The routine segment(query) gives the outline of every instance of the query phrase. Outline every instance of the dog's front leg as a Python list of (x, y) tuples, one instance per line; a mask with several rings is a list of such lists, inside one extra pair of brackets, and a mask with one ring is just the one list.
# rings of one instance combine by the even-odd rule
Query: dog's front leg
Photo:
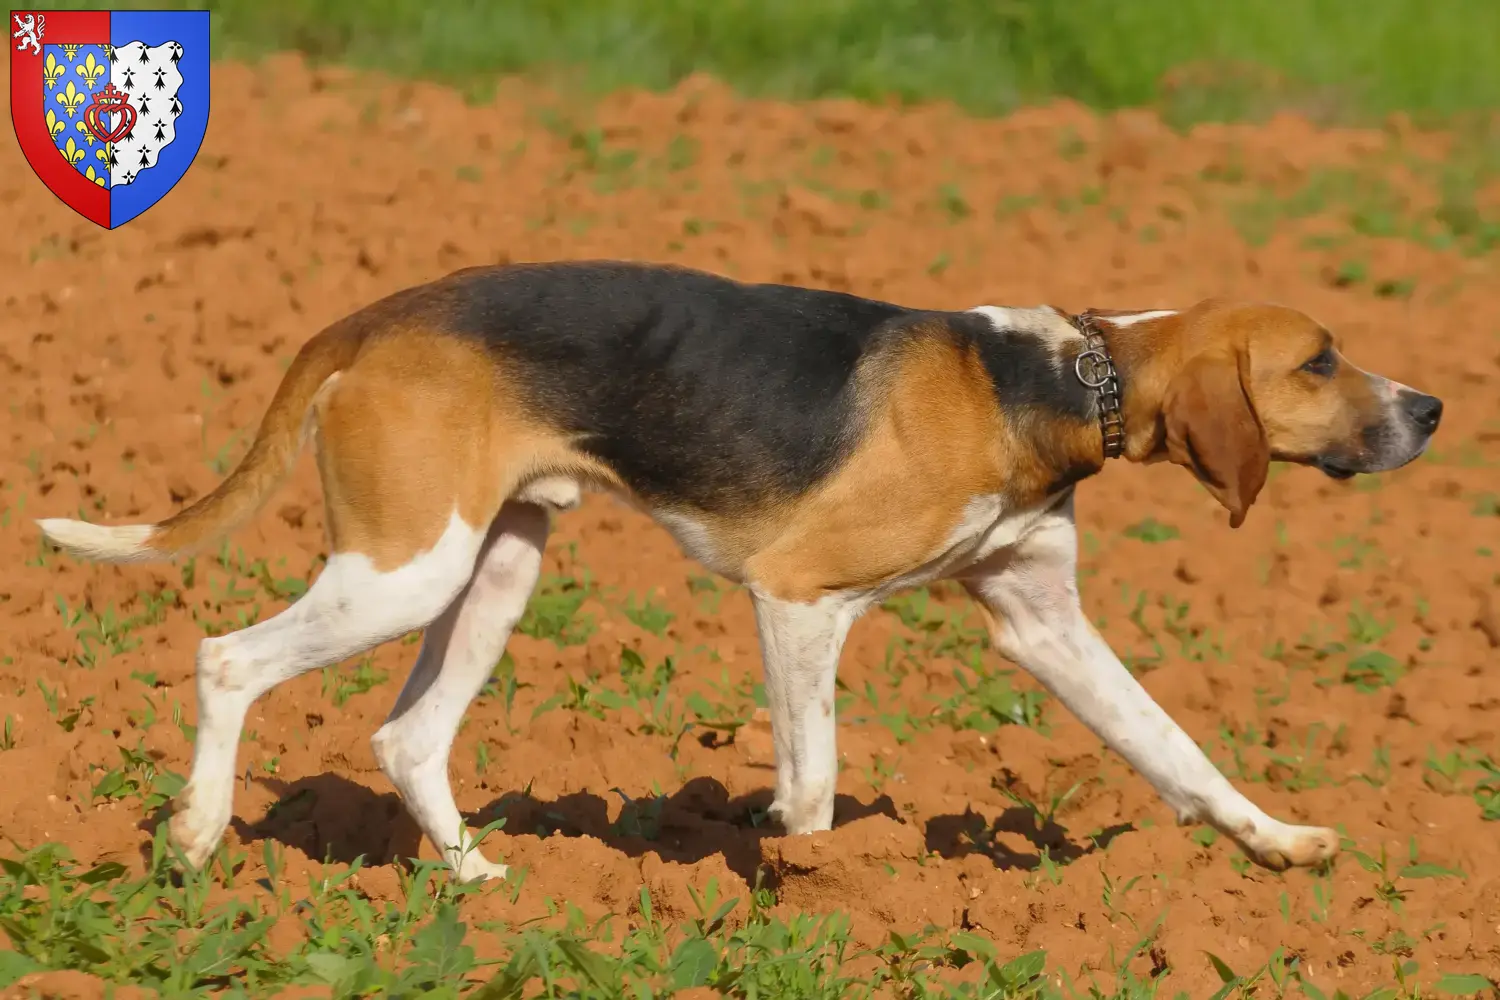
[(776, 789), (771, 812), (790, 835), (831, 829), (832, 825), (837, 768), (834, 702), (837, 666), (843, 643), (862, 606), (853, 600), (831, 595), (809, 604), (777, 600), (752, 588), (752, 595), (765, 670), (765, 686), (775, 750)]
[(1337, 852), (1339, 839), (1332, 829), (1289, 825), (1269, 816), (1234, 788), (1193, 741), (1153, 700), (1099, 636), (1080, 608), (1076, 583), (1076, 533), (1071, 501), (1014, 547), (977, 567), (962, 581), (988, 615), (994, 644), (1001, 653), (1030, 673), (1104, 742), (1147, 779), (1184, 824), (1206, 822), (1234, 840), (1256, 863), (1274, 870), (1319, 863)]

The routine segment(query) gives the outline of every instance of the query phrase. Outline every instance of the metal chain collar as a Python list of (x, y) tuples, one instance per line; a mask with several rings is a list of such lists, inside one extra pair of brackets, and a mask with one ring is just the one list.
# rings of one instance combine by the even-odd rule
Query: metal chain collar
[(1085, 338), (1085, 349), (1076, 357), (1074, 365), (1075, 375), (1082, 384), (1097, 391), (1099, 416), (1103, 438), (1103, 451), (1106, 459), (1120, 456), (1123, 452), (1125, 439), (1118, 374), (1104, 338), (1094, 325), (1092, 312), (1086, 311), (1076, 316), (1076, 326)]

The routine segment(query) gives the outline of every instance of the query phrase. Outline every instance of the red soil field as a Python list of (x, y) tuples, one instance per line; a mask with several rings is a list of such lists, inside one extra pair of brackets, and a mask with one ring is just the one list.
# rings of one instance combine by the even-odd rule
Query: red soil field
[[(22, 848), (60, 840), (85, 864), (111, 859), (139, 869), (151, 836), (152, 802), (95, 789), (128, 748), (164, 772), (188, 771), (196, 642), (281, 609), (326, 552), (313, 460), (215, 558), (125, 568), (79, 564), (42, 546), (32, 518), (83, 514), (109, 524), (159, 519), (210, 490), (242, 452), (288, 360), (317, 329), (376, 297), (465, 265), (602, 256), (682, 262), (753, 280), (790, 281), (936, 307), (1050, 303), (1070, 309), (1184, 307), (1208, 295), (1281, 300), (1335, 329), (1355, 362), (1445, 398), (1447, 412), (1431, 453), (1399, 472), (1336, 483), (1311, 470), (1279, 467), (1240, 531), (1184, 470), (1112, 464), (1078, 493), (1086, 609), (1154, 696), (1257, 803), (1282, 820), (1341, 826), (1349, 846), (1328, 872), (1271, 873), (1246, 864), (1227, 840), (1177, 825), (1148, 785), (1056, 703), (1041, 697), (1038, 725), (995, 724), (1018, 693), (1036, 700), (1040, 688), (983, 644), (978, 619), (954, 591), (908, 596), (856, 623), (841, 663), (839, 799), (832, 832), (788, 839), (762, 818), (773, 784), (769, 733), (753, 702), (761, 670), (748, 599), (681, 556), (663, 531), (604, 497), (560, 518), (529, 632), (512, 639), (513, 701), (499, 684), (472, 707), (451, 756), (457, 797), (476, 826), (505, 815), (486, 851), (528, 874), (519, 892), (486, 890), (463, 903), (476, 919), (538, 917), (550, 898), (629, 917), (643, 884), (667, 919), (695, 913), (688, 887), (744, 895), (760, 873), (784, 910), (846, 911), (866, 944), (894, 929), (968, 928), (1010, 955), (1045, 948), (1050, 966), (1111, 980), (1116, 959), (1160, 923), (1130, 968), (1196, 998), (1221, 984), (1206, 951), (1245, 973), (1284, 945), (1319, 989), (1361, 995), (1411, 957), (1423, 971), (1500, 975), (1500, 778), (1500, 685), (1493, 673), (1500, 641), (1500, 312), (1495, 259), (1406, 234), (1440, 207), (1439, 169), (1462, 154), (1453, 137), (1392, 122), (1382, 129), (1325, 129), (1295, 117), (1173, 133), (1146, 111), (1104, 115), (1065, 102), (981, 122), (941, 106), (903, 110), (832, 101), (800, 106), (739, 99), (717, 83), (693, 78), (670, 94), (620, 93), (593, 104), (515, 82), (478, 106), (439, 86), (394, 82), (283, 58), (215, 68), (213, 122), (196, 164), (162, 203), (114, 233), (82, 221), (44, 190), (11, 139), (0, 145), (3, 431), (0, 435), (0, 712), (11, 724), (0, 758), (0, 834)], [(247, 856), (233, 892), (255, 894), (265, 839), (286, 847), (287, 879), (362, 855), (361, 892), (395, 899), (399, 858), (427, 856), (368, 745), (416, 654), (415, 637), (278, 688), (250, 711), (227, 849)], [(670, 657), (675, 669), (661, 707), (621, 695)], [(741, 725), (678, 732), (699, 716)]]

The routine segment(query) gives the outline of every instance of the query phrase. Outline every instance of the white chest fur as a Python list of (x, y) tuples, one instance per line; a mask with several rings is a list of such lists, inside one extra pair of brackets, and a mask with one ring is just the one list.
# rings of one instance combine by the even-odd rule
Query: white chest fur
[(1000, 497), (984, 496), (970, 501), (960, 527), (973, 531), (967, 547), (968, 558), (959, 569), (980, 561), (1001, 550), (1013, 546), (1026, 536), (1045, 515), (1056, 507), (1059, 496), (1048, 497), (1042, 503), (1019, 510), (1006, 510)]
[(1020, 510), (1008, 509), (1002, 495), (975, 496), (966, 504), (959, 522), (954, 526), (944, 544), (927, 562), (883, 583), (871, 597), (876, 602), (902, 590), (925, 585), (939, 579), (955, 576), (999, 551), (1015, 545), (1056, 505), (1057, 497), (1050, 497), (1040, 504)]

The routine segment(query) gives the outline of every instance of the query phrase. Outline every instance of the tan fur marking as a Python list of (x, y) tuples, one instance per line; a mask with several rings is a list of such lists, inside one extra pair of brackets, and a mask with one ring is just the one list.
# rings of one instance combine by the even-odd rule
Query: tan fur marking
[(1271, 319), (1249, 334), (1255, 397), (1268, 438), (1274, 441), (1279, 451), (1292, 454), (1311, 454), (1357, 437), (1361, 428), (1381, 421), (1381, 403), (1364, 372), (1339, 355), (1337, 368), (1331, 380), (1289, 375), (1326, 345), (1337, 349), (1336, 339), (1320, 326), (1299, 314), (1300, 321), (1281, 319), (1271, 335)]
[[(1117, 363), (1126, 374), (1122, 410), (1127, 434), (1125, 457), (1136, 462), (1166, 457), (1191, 469), (1231, 514), (1231, 526), (1239, 526), (1260, 488), (1269, 460), (1307, 462), (1320, 455), (1359, 452), (1363, 429), (1382, 423), (1384, 405), (1367, 374), (1338, 353), (1336, 340), (1318, 321), (1295, 309), (1268, 303), (1241, 303), (1207, 299), (1176, 315), (1149, 320), (1115, 332), (1109, 339)], [(1332, 379), (1305, 371), (1302, 367), (1326, 347), (1333, 349), (1336, 365)], [(1217, 454), (1191, 456), (1186, 442), (1195, 439)]]
[(569, 451), (556, 433), (526, 414), (507, 388), (507, 378), (481, 346), (436, 331), (410, 330), (385, 333), (371, 340), (355, 365), (345, 372), (317, 408), (318, 451), (332, 551), (364, 553), (382, 571), (398, 567), (435, 544), (454, 514), (479, 531), (494, 518), (502, 502), (531, 478), (562, 472), (590, 473)]
[(746, 560), (747, 576), (772, 595), (783, 600), (810, 601), (828, 591), (875, 586), (934, 559), (962, 517), (965, 505), (974, 495), (999, 492), (1004, 484), (1000, 470), (1008, 467), (1000, 414), (978, 357), (965, 356), (941, 338), (929, 336), (912, 341), (867, 376), (872, 400), (863, 441), (832, 477), (794, 504), (772, 511), (778, 530)]
[(1271, 304), (1248, 304), (1207, 299), (1176, 315), (1143, 322), (1119, 333), (1110, 343), (1118, 362), (1129, 374), (1122, 409), (1127, 431), (1127, 457), (1139, 462), (1163, 451), (1165, 445), (1162, 406), (1170, 384), (1193, 359), (1207, 352), (1229, 352), (1248, 359), (1247, 387), (1274, 453), (1311, 454), (1331, 442), (1351, 438), (1357, 426), (1377, 418), (1378, 405), (1359, 369), (1341, 362), (1339, 376), (1324, 384), (1297, 374), (1298, 367), (1316, 352), (1329, 335), (1314, 319), (1296, 310)]
[(1190, 469), (1231, 515), (1230, 527), (1239, 527), (1267, 479), (1270, 455), (1266, 439), (1249, 398), (1245, 383), (1248, 365), (1245, 353), (1226, 348), (1198, 353), (1170, 382), (1162, 405), (1168, 453), (1172, 462)]

